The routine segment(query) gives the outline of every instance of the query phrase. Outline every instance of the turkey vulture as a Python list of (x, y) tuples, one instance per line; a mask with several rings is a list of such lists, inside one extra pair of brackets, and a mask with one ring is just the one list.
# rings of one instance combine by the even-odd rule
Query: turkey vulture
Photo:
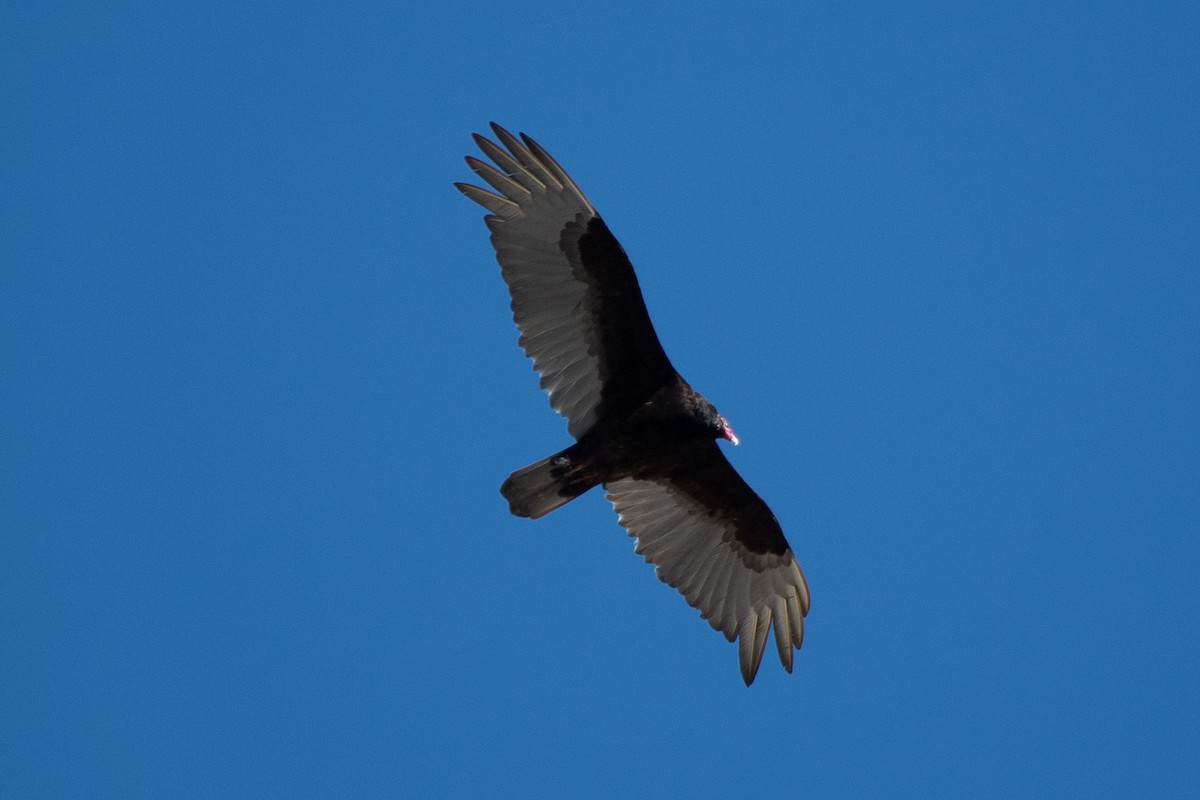
[(726, 460), (715, 439), (739, 443), (727, 421), (675, 371), (659, 343), (628, 256), (577, 185), (544, 149), (522, 132), (519, 139), (493, 122), (492, 129), (503, 147), (476, 133), (474, 141), (494, 165), (469, 155), (466, 164), (495, 191), (457, 182), (458, 190), (490, 212), (485, 218), (510, 299), (520, 345), (533, 364), (553, 408), (565, 417), (576, 444), (511, 474), (500, 489), (514, 515), (537, 519), (600, 484), (645, 561), (655, 564), (657, 576), (676, 590), (731, 642), (738, 639), (741, 674), (747, 686), (754, 680), (771, 627), (782, 666), (791, 673), (794, 649), (800, 648), (810, 599), (805, 579), (773, 513)]

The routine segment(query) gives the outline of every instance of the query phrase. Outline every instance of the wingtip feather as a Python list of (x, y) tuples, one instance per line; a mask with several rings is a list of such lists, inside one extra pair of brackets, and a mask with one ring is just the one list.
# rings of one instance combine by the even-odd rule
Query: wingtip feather
[(474, 185), (455, 181), (454, 186), (467, 197), (492, 213), (501, 217), (510, 218), (519, 214), (520, 208), (517, 204), (506, 198)]
[(760, 616), (752, 609), (743, 620), (739, 630), (738, 638), (739, 652), (739, 663), (743, 679), (747, 686), (751, 685), (760, 666), (766, 641), (766, 628), (763, 623), (769, 626), (769, 615)]
[(785, 599), (777, 596), (772, 614), (773, 620), (773, 634), (781, 664), (788, 673), (792, 673), (793, 659), (793, 645), (790, 633), (790, 624), (788, 619), (787, 604)]

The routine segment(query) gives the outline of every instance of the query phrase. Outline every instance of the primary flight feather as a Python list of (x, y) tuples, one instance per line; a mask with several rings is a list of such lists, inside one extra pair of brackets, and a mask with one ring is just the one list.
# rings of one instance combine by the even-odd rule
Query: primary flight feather
[(468, 155), (467, 164), (493, 191), (461, 182), (454, 185), (490, 213), (485, 218), (510, 297), (521, 348), (532, 361), (553, 408), (565, 417), (575, 445), (513, 473), (500, 488), (514, 515), (539, 518), (599, 484), (625, 527), (636, 540), (636, 551), (656, 567), (656, 576), (673, 587), (731, 642), (737, 640), (741, 673), (747, 686), (754, 680), (771, 630), (782, 666), (790, 673), (795, 649), (800, 648), (810, 598), (804, 576), (772, 512), (726, 460), (715, 439), (739, 443), (727, 421), (675, 371), (657, 339), (629, 258), (577, 185), (545, 150), (523, 133), (518, 138), (494, 123), (491, 127), (500, 144), (475, 134), (475, 142), (492, 163)]

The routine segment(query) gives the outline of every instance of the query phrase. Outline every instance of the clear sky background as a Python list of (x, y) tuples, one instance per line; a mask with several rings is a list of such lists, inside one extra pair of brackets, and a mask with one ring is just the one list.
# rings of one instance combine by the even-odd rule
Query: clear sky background
[[(0, 22), (0, 797), (1200, 797), (1200, 422), (1200, 7), (1195, 3), (792, 3), (706, 4), (5, 3)], [(511, 517), (496, 489), (507, 473), (570, 442), (520, 351), (479, 209), (453, 190), (474, 132), (493, 119), (534, 136), (575, 176), (631, 255), (662, 341), (679, 370), (727, 415), (744, 442), (727, 454), (778, 515), (812, 585), (807, 641), (788, 677), (768, 651), (755, 686), (743, 687), (733, 648), (643, 564), (598, 491), (536, 523)]]

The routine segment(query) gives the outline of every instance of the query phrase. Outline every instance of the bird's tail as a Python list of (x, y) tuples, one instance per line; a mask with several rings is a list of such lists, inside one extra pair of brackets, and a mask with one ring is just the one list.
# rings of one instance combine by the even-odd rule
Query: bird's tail
[(513, 472), (500, 487), (501, 494), (508, 500), (511, 513), (519, 517), (539, 518), (570, 501), (596, 485), (597, 481), (588, 478), (571, 456), (571, 448)]

